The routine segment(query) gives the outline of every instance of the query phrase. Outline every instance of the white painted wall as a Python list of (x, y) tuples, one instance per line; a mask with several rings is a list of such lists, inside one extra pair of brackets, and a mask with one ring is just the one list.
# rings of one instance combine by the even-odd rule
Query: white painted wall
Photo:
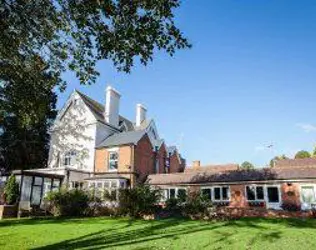
[(70, 167), (89, 171), (93, 171), (96, 139), (95, 137), (97, 129), (97, 122), (91, 111), (86, 106), (77, 92), (73, 92), (63, 108), (60, 112), (53, 127), (51, 135), (51, 141), (49, 157), (49, 164), (48, 162), (49, 168), (64, 167), (64, 157), (65, 153), (71, 150), (77, 151), (76, 164)]

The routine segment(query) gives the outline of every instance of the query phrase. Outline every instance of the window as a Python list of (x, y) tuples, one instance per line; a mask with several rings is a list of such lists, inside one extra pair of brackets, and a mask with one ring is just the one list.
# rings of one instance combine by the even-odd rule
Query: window
[(31, 198), (31, 205), (40, 205), (41, 201), (42, 188), (43, 178), (41, 177), (36, 177), (36, 176), (32, 178), (34, 178), (32, 191)]
[(71, 166), (75, 165), (76, 161), (76, 151), (72, 150), (73, 151), (70, 151), (65, 154), (64, 161), (64, 165), (67, 166)]
[(264, 200), (264, 191), (263, 186), (246, 186), (246, 192), (247, 200), (249, 201)]
[(159, 159), (156, 159), (155, 166), (155, 172), (158, 173), (159, 173)]
[(178, 189), (177, 196), (178, 199), (184, 202), (186, 199), (186, 189)]
[(109, 155), (109, 170), (117, 170), (118, 168), (118, 153), (116, 152), (110, 152)]
[(205, 188), (203, 189), (202, 189), (201, 193), (203, 197), (208, 198), (210, 200), (212, 200), (212, 192), (211, 188)]
[(268, 202), (273, 203), (278, 203), (279, 201), (279, 192), (278, 187), (267, 187), (267, 192)]
[(229, 201), (229, 187), (225, 187), (227, 186), (223, 187), (215, 187), (214, 190), (214, 200), (217, 201)]
[(301, 191), (302, 201), (305, 203), (310, 204), (315, 202), (315, 196), (314, 187), (312, 186), (303, 186), (302, 188), (301, 186)]
[(176, 189), (170, 189), (170, 192), (169, 190), (170, 197), (168, 198), (175, 198), (176, 191), (174, 190)]
[(216, 200), (220, 200), (221, 198), (220, 192), (220, 188), (218, 187), (216, 188), (214, 188), (214, 199)]

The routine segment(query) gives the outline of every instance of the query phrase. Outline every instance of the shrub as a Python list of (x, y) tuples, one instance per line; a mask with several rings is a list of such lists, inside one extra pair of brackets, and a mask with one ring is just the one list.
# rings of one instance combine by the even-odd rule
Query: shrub
[(170, 199), (166, 200), (165, 206), (165, 210), (169, 211), (167, 212), (177, 213), (181, 212), (183, 206), (185, 201), (181, 200), (182, 199), (172, 198), (168, 198)]
[(13, 175), (11, 175), (6, 183), (4, 188), (5, 200), (6, 204), (12, 205), (17, 203), (19, 196), (19, 186), (17, 182), (16, 181), (16, 177)]
[(119, 211), (121, 215), (128, 215), (132, 217), (140, 217), (144, 215), (150, 215), (156, 212), (158, 207), (157, 205), (161, 197), (160, 190), (151, 189), (148, 185), (141, 185), (131, 189), (121, 189), (119, 195)]
[(300, 206), (294, 203), (288, 202), (284, 202), (281, 206), (283, 210), (287, 211), (291, 211), (296, 212), (294, 211), (299, 211), (301, 210)]
[(49, 193), (45, 199), (49, 202), (49, 211), (55, 216), (80, 216), (85, 215), (89, 213), (89, 206), (90, 198), (89, 194), (82, 190), (73, 189), (73, 190), (62, 189), (58, 191), (53, 191)]
[(209, 212), (209, 209), (212, 208), (212, 204), (210, 200), (207, 196), (203, 195), (199, 192), (194, 192), (196, 193), (190, 193), (187, 198), (184, 208), (184, 212), (186, 216), (195, 217), (201, 217), (208, 216)]

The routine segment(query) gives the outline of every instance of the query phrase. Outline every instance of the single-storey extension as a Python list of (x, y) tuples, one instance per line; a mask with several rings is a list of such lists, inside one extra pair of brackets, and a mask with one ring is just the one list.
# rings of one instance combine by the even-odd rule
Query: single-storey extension
[(237, 208), (258, 207), (263, 207), (269, 209), (295, 209), (308, 210), (313, 208), (316, 204), (316, 159), (311, 158), (307, 159), (281, 160), (276, 162), (274, 168), (265, 168), (250, 170), (240, 170), (237, 165), (233, 164), (221, 166), (214, 166), (202, 167), (196, 162), (192, 168), (187, 168), (184, 173), (162, 174), (152, 175), (148, 176), (147, 183), (155, 187), (162, 189), (165, 199), (176, 197), (182, 192), (189, 192), (198, 190), (205, 195), (215, 204)]

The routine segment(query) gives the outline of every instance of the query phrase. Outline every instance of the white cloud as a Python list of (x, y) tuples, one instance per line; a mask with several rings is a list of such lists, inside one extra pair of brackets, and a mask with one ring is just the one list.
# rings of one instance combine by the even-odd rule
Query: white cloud
[(316, 126), (313, 125), (308, 123), (299, 123), (295, 125), (300, 128), (305, 132), (308, 133), (316, 131)]

